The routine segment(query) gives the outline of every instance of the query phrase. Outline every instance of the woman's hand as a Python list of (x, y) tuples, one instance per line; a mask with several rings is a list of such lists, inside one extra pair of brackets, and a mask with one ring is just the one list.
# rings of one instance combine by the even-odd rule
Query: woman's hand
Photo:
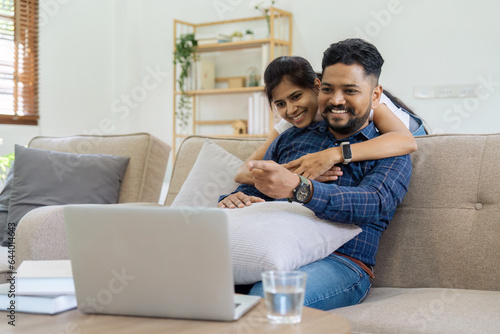
[(259, 197), (246, 195), (242, 192), (237, 192), (226, 197), (218, 203), (217, 207), (222, 208), (228, 208), (232, 209), (237, 208), (244, 208), (245, 206), (249, 206), (252, 204), (250, 203), (264, 202), (265, 200)]
[(322, 182), (333, 181), (343, 174), (340, 167), (334, 165), (342, 161), (342, 157), (340, 153), (340, 148), (335, 147), (326, 150), (305, 155), (300, 158), (283, 165), (284, 167), (297, 174), (302, 175), (307, 178)]

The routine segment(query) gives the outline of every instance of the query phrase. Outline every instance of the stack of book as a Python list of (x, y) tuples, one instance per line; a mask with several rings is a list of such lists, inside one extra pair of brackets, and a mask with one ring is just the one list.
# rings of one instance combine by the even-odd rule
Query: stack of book
[(220, 43), (229, 42), (231, 41), (231, 37), (227, 35), (219, 33), (195, 33), (195, 38), (199, 46), (213, 44)]
[(25, 261), (18, 267), (17, 274), (13, 273), (10, 282), (5, 284), (0, 284), (0, 308), (3, 310), (15, 310), (15, 312), (21, 312), (47, 314), (55, 314), (75, 308), (77, 305), (73, 278), (72, 274), (71, 263), (69, 260), (57, 260), (55, 261)]
[(261, 92), (255, 92), (249, 97), (248, 102), (248, 125), (247, 130), (249, 135), (263, 135), (268, 133), (269, 129), (269, 122), (271, 117), (270, 113), (269, 104), (265, 95)]
[(200, 90), (213, 89), (215, 88), (215, 63), (209, 58), (201, 57), (192, 63), (189, 69), (189, 73), (188, 78), (186, 78), (184, 89), (186, 91)]

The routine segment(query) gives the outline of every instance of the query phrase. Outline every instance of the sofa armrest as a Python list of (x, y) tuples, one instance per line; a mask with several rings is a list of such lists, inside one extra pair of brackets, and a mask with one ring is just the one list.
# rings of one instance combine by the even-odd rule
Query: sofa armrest
[(69, 255), (66, 240), (66, 234), (63, 217), (63, 205), (57, 206), (47, 206), (38, 208), (30, 211), (21, 219), (16, 229), (15, 242), (15, 250), (16, 254), (15, 258), (17, 267), (25, 260), (60, 260), (69, 259)]
[[(66, 233), (63, 216), (63, 211), (64, 205), (58, 206), (47, 206), (34, 209), (27, 213), (20, 221), (16, 229), (15, 250), (15, 264), (16, 268), (25, 260), (62, 260), (69, 259), (69, 252)], [(109, 204), (107, 205), (128, 206), (161, 206), (160, 204), (154, 203), (122, 203), (120, 204)]]

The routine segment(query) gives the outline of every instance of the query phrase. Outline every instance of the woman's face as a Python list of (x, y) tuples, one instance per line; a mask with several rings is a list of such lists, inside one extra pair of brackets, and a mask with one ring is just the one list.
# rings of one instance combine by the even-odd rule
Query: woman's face
[[(272, 91), (273, 103), (281, 117), (293, 125), (299, 128), (303, 128), (306, 127), (312, 123), (316, 116), (318, 111), (318, 90), (307, 89), (297, 86), (291, 82), (285, 77)], [(319, 80), (315, 84), (319, 89)]]

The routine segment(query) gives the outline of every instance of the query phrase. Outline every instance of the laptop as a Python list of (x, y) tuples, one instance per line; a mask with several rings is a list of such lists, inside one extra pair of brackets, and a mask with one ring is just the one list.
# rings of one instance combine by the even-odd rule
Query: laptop
[(175, 208), (146, 206), (98, 205), (69, 205), (64, 207), (64, 218), (75, 286), (78, 309), (85, 313), (229, 321), (236, 320), (259, 302), (260, 296), (235, 295), (229, 247), (228, 222), (224, 210), (215, 208)]

